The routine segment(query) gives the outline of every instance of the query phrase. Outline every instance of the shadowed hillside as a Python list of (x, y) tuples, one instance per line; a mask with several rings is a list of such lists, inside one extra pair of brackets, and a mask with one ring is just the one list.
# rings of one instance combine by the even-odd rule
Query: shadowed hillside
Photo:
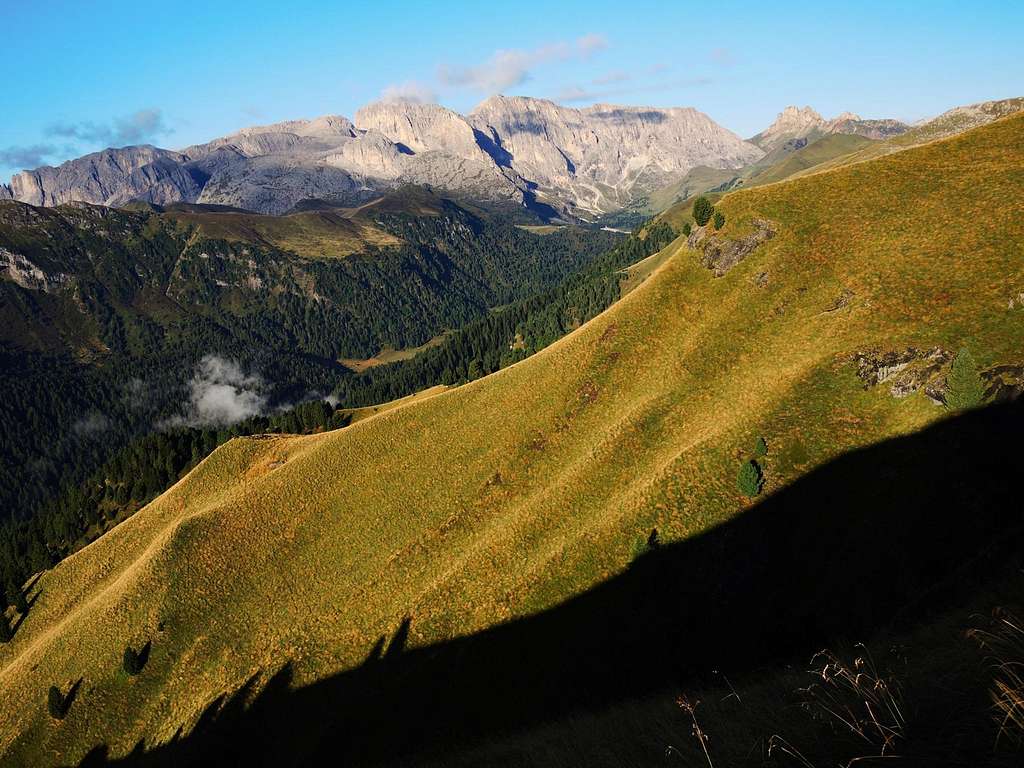
[[(1023, 526), (1017, 492), (1006, 480), (1017, 470), (1016, 446), (1024, 424), (1024, 404), (1014, 403), (947, 420), (918, 433), (847, 454), (820, 468), (731, 521), (678, 544), (655, 548), (623, 573), (554, 609), (450, 642), (411, 649), (404, 648), (417, 616), (408, 617), (391, 637), (381, 636), (359, 668), (293, 691), (287, 664), (268, 680), (252, 680), (232, 696), (214, 699), (189, 736), (109, 764), (151, 766), (194, 764), (288, 765), (295, 764), (393, 765), (473, 747), (475, 743), (658, 692), (671, 692), (712, 679), (712, 670), (725, 669), (738, 685), (761, 665), (787, 658), (806, 659), (825, 642), (866, 637), (893, 620), (900, 626), (958, 603), (980, 582), (1020, 562)], [(983, 707), (956, 713), (951, 726), (972, 723), (975, 737), (959, 743), (960, 756), (989, 754), (994, 730)], [(953, 758), (918, 735), (907, 757)], [(636, 743), (639, 764), (661, 764), (658, 744)], [(947, 691), (947, 707), (961, 708), (974, 692)], [(102, 765), (105, 749), (99, 746), (84, 764)], [(919, 717), (926, 729), (936, 724)]]
[[(32, 609), (0, 656), (5, 713), (0, 747), (11, 764), (74, 763), (102, 743), (114, 758), (195, 730), (202, 746), (210, 703), (289, 662), (296, 694), (265, 696), (268, 719), (287, 711), (314, 722), (294, 729), (307, 747), (290, 754), (300, 761), (329, 742), (316, 729), (341, 712), (343, 744), (331, 750), (392, 763), (430, 741), (455, 745), (657, 690), (723, 659), (748, 667), (833, 635), (866, 632), (993, 543), (1007, 539), (1007, 477), (1017, 412), (1013, 406), (926, 429), (940, 418), (953, 353), (969, 345), (991, 396), (1018, 392), (1024, 319), (1014, 297), (1024, 289), (1024, 224), (1017, 210), (1024, 180), (1024, 118), (1012, 117), (952, 139), (829, 173), (728, 195), (717, 203), (726, 223), (691, 249), (678, 239), (657, 269), (611, 309), (539, 354), (490, 376), (321, 436), (233, 440), (148, 507), (38, 579)], [(768, 499), (757, 505), (737, 490), (738, 473), (762, 436), (768, 453), (759, 457)], [(83, 678), (70, 712), (57, 724), (42, 706), (49, 685), (67, 686)], [(121, 672), (122, 651), (153, 643), (145, 669), (134, 677)], [(632, 565), (634, 554), (656, 527), (664, 548)], [(232, 747), (233, 716), (209, 726)], [(378, 640), (385, 659), (365, 663)], [(728, 269), (710, 256), (730, 254)]]

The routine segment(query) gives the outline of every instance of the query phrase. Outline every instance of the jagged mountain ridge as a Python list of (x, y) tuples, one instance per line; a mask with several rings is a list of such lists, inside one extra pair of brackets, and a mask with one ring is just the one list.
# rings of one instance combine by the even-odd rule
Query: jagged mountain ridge
[(360, 109), (354, 122), (338, 115), (244, 129), (234, 134), (176, 152), (147, 146), (107, 149), (63, 164), (19, 173), (12, 179), (11, 196), (26, 203), (51, 206), (75, 200), (115, 206), (139, 199), (151, 203), (194, 202), (224, 204), (266, 213), (283, 213), (307, 198), (322, 198), (348, 204), (360, 203), (394, 187), (409, 183), (430, 186), (483, 201), (529, 204), (538, 199), (558, 212), (584, 218), (620, 208), (633, 197), (699, 165), (724, 168), (741, 167), (762, 157), (762, 152), (696, 110), (597, 105), (579, 111), (539, 99), (494, 96), (465, 116), (435, 104), (380, 102)]
[(854, 113), (846, 111), (829, 120), (810, 107), (787, 106), (770, 126), (748, 140), (769, 155), (774, 151), (789, 145), (791, 149), (797, 149), (818, 138), (834, 134), (852, 134), (875, 140), (885, 139), (906, 132), (911, 127), (901, 121), (890, 119), (864, 119)]

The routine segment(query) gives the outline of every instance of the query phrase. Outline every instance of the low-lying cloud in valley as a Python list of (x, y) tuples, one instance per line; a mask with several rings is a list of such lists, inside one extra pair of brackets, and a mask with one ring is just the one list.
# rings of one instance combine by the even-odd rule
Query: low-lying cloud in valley
[(190, 426), (194, 427), (227, 426), (251, 417), (261, 415), (266, 411), (268, 400), (267, 394), (268, 384), (258, 373), (246, 373), (236, 361), (208, 354), (198, 364), (192, 378), (188, 384), (189, 398), (182, 414), (169, 420), (168, 426)]
[(92, 411), (77, 420), (72, 425), (72, 432), (80, 437), (91, 438), (97, 437), (108, 430), (112, 426), (108, 417), (98, 411)]

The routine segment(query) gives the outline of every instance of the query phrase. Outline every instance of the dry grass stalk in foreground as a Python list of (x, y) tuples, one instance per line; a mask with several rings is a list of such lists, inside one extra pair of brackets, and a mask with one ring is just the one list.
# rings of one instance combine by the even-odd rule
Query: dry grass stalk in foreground
[(991, 693), (999, 729), (997, 740), (1005, 736), (1018, 745), (1024, 743), (1024, 621), (1005, 609), (997, 608), (993, 614), (993, 631), (971, 630), (968, 634), (990, 655), (996, 674)]
[[(812, 658), (813, 672), (821, 681), (799, 691), (805, 701), (803, 706), (813, 717), (823, 719), (848, 731), (874, 747), (877, 753), (858, 757), (848, 762), (849, 767), (862, 760), (897, 757), (894, 752), (897, 745), (905, 736), (905, 720), (902, 690), (898, 680), (880, 672), (866, 647), (858, 643), (859, 655), (849, 665), (829, 650), (822, 650)], [(813, 765), (794, 747), (780, 736), (773, 736), (769, 743), (769, 753), (780, 752), (788, 755), (809, 768)]]
[[(701, 701), (697, 700), (691, 700), (685, 695), (680, 695), (676, 701), (677, 705), (690, 716), (692, 723), (692, 732), (694, 736), (698, 741), (702, 749), (709, 766), (714, 768), (714, 764), (709, 753), (708, 746), (709, 737), (701, 727), (696, 717), (696, 710)], [(669, 746), (666, 751), (666, 755), (677, 752), (674, 747)]]

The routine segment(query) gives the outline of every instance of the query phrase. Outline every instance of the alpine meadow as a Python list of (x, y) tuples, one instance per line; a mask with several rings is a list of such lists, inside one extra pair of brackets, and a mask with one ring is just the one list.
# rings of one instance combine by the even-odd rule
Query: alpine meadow
[[(0, 11), (13, 62), (43, 33), (64, 46), (44, 63), (11, 65), (30, 91), (0, 91), (0, 166), (12, 175), (0, 188), (0, 588), (0, 764), (14, 766), (661, 766), (847, 768), (864, 765), (1019, 766), (1024, 758), (1024, 532), (1019, 449), (1024, 422), (1024, 97), (1006, 91), (1024, 72), (1006, 53), (1024, 22), (1015, 5), (834, 8), (829, 20), (779, 17), (749, 2), (718, 10), (751, 30), (691, 29), (697, 9), (565, 3), (538, 22), (537, 9), (508, 9), (497, 26), (466, 5), (282, 9), (272, 6), (148, 10), (107, 3)], [(681, 50), (687, 66), (657, 56)]]

